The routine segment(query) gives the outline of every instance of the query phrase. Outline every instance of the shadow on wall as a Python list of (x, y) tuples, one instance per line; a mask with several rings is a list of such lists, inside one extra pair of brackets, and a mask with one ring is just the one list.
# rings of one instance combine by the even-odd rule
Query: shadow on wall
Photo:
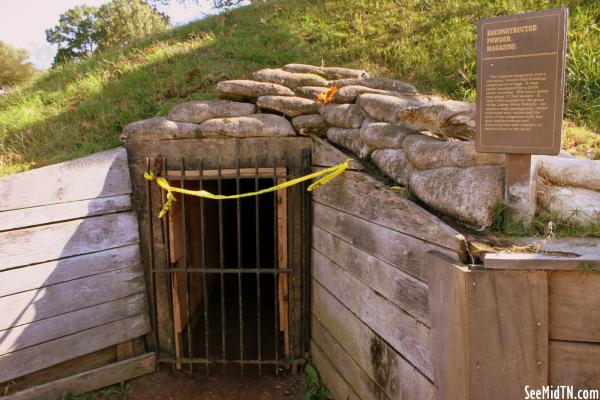
[[(114, 345), (145, 334), (149, 331), (145, 284), (140, 260), (137, 220), (131, 209), (131, 188), (125, 151), (122, 148), (0, 179), (3, 189), (0, 199), (0, 290), (0, 380), (2, 389), (16, 390), (41, 382), (11, 381), (31, 373)], [(115, 348), (93, 362), (106, 364), (116, 358)], [(77, 372), (65, 370), (49, 374), (54, 379)], [(85, 365), (86, 370), (100, 365)]]

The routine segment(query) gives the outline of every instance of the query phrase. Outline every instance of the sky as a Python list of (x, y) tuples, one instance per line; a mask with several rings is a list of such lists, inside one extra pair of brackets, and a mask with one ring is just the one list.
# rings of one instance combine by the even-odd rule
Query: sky
[[(54, 27), (58, 22), (60, 15), (68, 9), (79, 5), (98, 6), (108, 2), (108, 0), (0, 0), (0, 40), (15, 47), (29, 50), (30, 60), (38, 69), (45, 69), (49, 68), (56, 52), (56, 46), (46, 42), (45, 30)], [(176, 0), (172, 0), (170, 5), (161, 7), (160, 10), (168, 15), (173, 25), (180, 25), (193, 20), (199, 19), (213, 11), (209, 0), (201, 0), (196, 4), (189, 4), (185, 5), (179, 4)]]

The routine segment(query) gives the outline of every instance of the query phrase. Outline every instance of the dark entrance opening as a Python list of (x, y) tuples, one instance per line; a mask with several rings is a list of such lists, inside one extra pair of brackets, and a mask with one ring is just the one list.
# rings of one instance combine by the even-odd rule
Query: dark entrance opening
[[(189, 362), (190, 368), (218, 372), (240, 371), (251, 374), (264, 372), (277, 374), (281, 368), (287, 368), (290, 358), (288, 241), (287, 212), (287, 191), (274, 192), (232, 200), (215, 200), (177, 194), (163, 227), (167, 238), (171, 272), (169, 302), (172, 315), (175, 366), (179, 368)], [(216, 194), (230, 195), (251, 192), (271, 187), (287, 179), (285, 168), (253, 168), (246, 169), (203, 171), (201, 177), (197, 171), (187, 171), (183, 180), (179, 171), (171, 173), (179, 177), (169, 181), (172, 186), (193, 190), (204, 190)]]

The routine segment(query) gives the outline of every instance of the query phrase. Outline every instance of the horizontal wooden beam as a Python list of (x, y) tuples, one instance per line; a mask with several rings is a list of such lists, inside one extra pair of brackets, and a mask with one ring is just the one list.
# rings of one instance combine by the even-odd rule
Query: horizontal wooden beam
[(312, 194), (314, 201), (364, 219), (393, 230), (462, 254), (466, 251), (466, 240), (464, 236), (438, 218), (421, 207), (364, 172), (347, 171)]
[(541, 253), (489, 253), (485, 255), (484, 266), (489, 269), (520, 270), (568, 270), (573, 271), (577, 270), (582, 271), (586, 268), (600, 268), (600, 255), (585, 254), (580, 256), (573, 257), (556, 255), (548, 255)]
[[(312, 290), (312, 304), (313, 316), (355, 362), (377, 385), (380, 389), (373, 389), (372, 393), (382, 390), (391, 398), (432, 398), (434, 388), (426, 376), (422, 373), (373, 329), (360, 320), (357, 316), (337, 299), (324, 287), (317, 281), (313, 279)], [(341, 374), (348, 380), (344, 365), (338, 365)], [(333, 350), (322, 348), (326, 353)], [(326, 345), (320, 342), (321, 347)]]
[(551, 340), (549, 344), (549, 357), (551, 361), (549, 369), (549, 385), (559, 386), (560, 385), (573, 386), (575, 390), (584, 389), (593, 389), (598, 390), (600, 387), (600, 343), (587, 343)]
[(91, 199), (74, 201), (66, 203), (53, 204), (0, 212), (0, 231), (17, 229), (87, 217), (101, 215), (118, 212), (126, 211), (131, 209), (131, 196), (128, 194)]
[(372, 222), (317, 202), (313, 202), (313, 217), (314, 225), (349, 243), (363, 251), (393, 265), (403, 271), (422, 281), (427, 283), (429, 264), (425, 260), (428, 251), (439, 251), (458, 261), (460, 255), (455, 251), (449, 250), (388, 228)]
[[(600, 343), (600, 273), (571, 271), (555, 271), (549, 275), (549, 335), (551, 339)], [(598, 361), (600, 366), (600, 357)]]
[(318, 227), (313, 226), (313, 246), (319, 252), (356, 277), (377, 292), (420, 321), (429, 326), (430, 322), (428, 307), (427, 284), (417, 279), (388, 263), (353, 246), (349, 243), (329, 233)]
[(38, 344), (99, 326), (131, 316), (146, 312), (148, 308), (144, 291), (130, 296), (113, 300), (108, 302), (47, 318), (31, 323), (22, 325), (9, 329), (0, 332), (0, 355), (5, 354)]
[(155, 372), (156, 358), (153, 352), (132, 358), (102, 367), (44, 384), (20, 391), (14, 394), (1, 398), (4, 400), (36, 400), (57, 399), (65, 392), (75, 395), (79, 395), (152, 373)]
[(5, 382), (86, 354), (147, 334), (150, 330), (150, 324), (147, 312), (130, 317), (53, 340), (0, 356), (0, 382)]
[[(287, 176), (287, 167), (282, 167), (270, 168), (261, 167), (259, 168), (240, 168), (239, 171), (236, 169), (227, 168), (220, 171), (220, 176), (225, 177), (237, 176), (246, 177), (253, 177), (257, 176), (270, 177), (274, 176), (283, 177)], [(184, 171), (186, 178), (215, 178), (219, 176), (219, 171), (214, 169), (203, 170), (201, 175), (199, 170), (196, 169), (192, 170), (188, 170)], [(167, 173), (167, 179), (174, 180), (181, 179), (182, 175), (180, 170), (169, 170)]]
[(0, 233), (0, 271), (13, 268), (84, 254), (105, 250), (139, 242), (138, 224), (136, 215), (132, 212), (126, 212), (92, 217), (30, 228), (16, 230)]
[(133, 244), (97, 252), (33, 265), (4, 271), (0, 271), (0, 297), (48, 286), (68, 281), (137, 265), (141, 266), (141, 262), (139, 245)]
[(92, 306), (146, 291), (145, 290), (145, 281), (140, 264), (129, 267), (65, 282), (7, 296), (0, 298), (0, 335), (2, 334), (2, 330)]
[(97, 153), (81, 158), (40, 168), (10, 176), (0, 177), (0, 211), (5, 211), (61, 203), (119, 195), (132, 193), (126, 153), (123, 147), (115, 149)]
[[(330, 260), (313, 250), (313, 273), (314, 279), (331, 293), (335, 298), (352, 312), (364, 323), (391, 345), (395, 350), (414, 365), (425, 375), (429, 377), (433, 377), (433, 369), (431, 361), (430, 334), (429, 328), (354, 277)], [(383, 314), (386, 318), (380, 318)]]
[(318, 371), (321, 379), (323, 383), (331, 393), (334, 399), (353, 400), (361, 400), (361, 399), (327, 357), (317, 343), (313, 340), (311, 343), (311, 359)]

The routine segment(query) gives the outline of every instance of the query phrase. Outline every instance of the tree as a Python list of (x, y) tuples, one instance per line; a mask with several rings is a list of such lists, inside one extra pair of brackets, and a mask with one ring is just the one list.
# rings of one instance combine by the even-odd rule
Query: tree
[[(253, 4), (260, 3), (265, 0), (174, 0), (175, 1), (181, 4), (190, 3), (197, 4), (202, 1), (210, 1), (214, 8), (221, 9), (227, 9), (248, 3)], [(151, 4), (156, 5), (167, 5), (173, 1), (173, 0), (148, 0)]]
[(79, 6), (68, 10), (60, 16), (59, 23), (54, 28), (46, 30), (47, 42), (57, 44), (59, 48), (55, 57), (54, 65), (69, 61), (76, 61), (88, 57), (96, 51), (119, 45), (125, 45), (134, 40), (149, 34), (161, 31), (169, 27), (169, 21), (167, 16), (159, 12), (144, 0), (114, 0), (98, 8), (85, 6)]
[(100, 7), (98, 15), (100, 21), (99, 25), (101, 40), (99, 45), (103, 48), (112, 47), (118, 45), (125, 45), (135, 39), (141, 38), (147, 35), (165, 30), (170, 26), (168, 17), (158, 11), (143, 0), (114, 0)]
[(17, 49), (7, 44), (0, 41), (0, 86), (13, 86), (27, 81), (35, 74), (36, 70), (32, 63), (26, 62), (28, 55), (27, 51), (22, 49)]
[(68, 10), (60, 16), (59, 23), (52, 29), (46, 30), (46, 38), (49, 43), (58, 45), (58, 51), (53, 64), (61, 63), (67, 61), (77, 60), (88, 57), (98, 48), (100, 41), (100, 33), (98, 17), (99, 8), (94, 7), (90, 7), (83, 5)]

